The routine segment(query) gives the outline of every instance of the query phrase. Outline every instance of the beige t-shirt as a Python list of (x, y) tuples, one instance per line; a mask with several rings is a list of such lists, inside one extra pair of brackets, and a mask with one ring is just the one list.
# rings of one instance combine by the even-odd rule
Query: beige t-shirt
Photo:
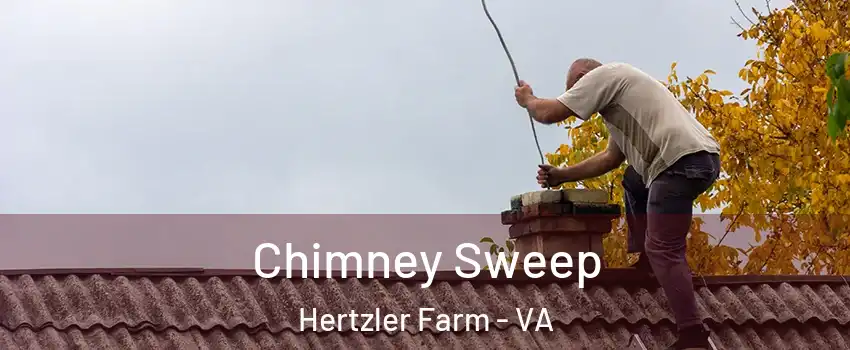
[(720, 148), (718, 143), (710, 134), (664, 85), (639, 69), (624, 63), (609, 63), (592, 70), (578, 81), (574, 86), (557, 99), (585, 121), (597, 112), (601, 115), (609, 131), (610, 137), (624, 154), (628, 163), (641, 175), (647, 187), (664, 170), (685, 155), (701, 151), (719, 154)]

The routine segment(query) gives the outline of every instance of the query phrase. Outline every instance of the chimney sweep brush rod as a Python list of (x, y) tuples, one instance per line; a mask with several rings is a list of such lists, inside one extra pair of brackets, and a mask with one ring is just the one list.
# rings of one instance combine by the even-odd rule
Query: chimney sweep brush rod
[[(487, 8), (485, 0), (481, 0), (482, 7), (488, 19), (492, 25), (507, 56), (513, 71), (517, 86), (519, 86), (520, 80), (515, 64), (498, 27), (489, 12)], [(534, 139), (540, 159), (540, 164), (546, 164), (545, 158), (541, 149), (535, 127), (534, 120), (529, 112), (529, 118)]]

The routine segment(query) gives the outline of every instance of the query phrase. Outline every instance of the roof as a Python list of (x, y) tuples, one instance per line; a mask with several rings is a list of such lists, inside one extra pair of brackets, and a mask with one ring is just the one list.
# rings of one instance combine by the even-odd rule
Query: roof
[[(580, 290), (574, 280), (520, 278), (476, 278), (462, 281), (454, 272), (439, 272), (435, 284), (426, 289), (419, 287), (420, 277), (404, 280), (395, 276), (385, 279), (261, 279), (251, 271), (190, 269), (156, 270), (53, 270), (0, 272), (0, 349), (114, 348), (119, 349), (243, 349), (332, 348), (349, 349), (432, 348), (465, 349), (627, 349), (631, 334), (638, 333), (648, 349), (656, 349), (673, 342), (673, 322), (662, 291), (654, 284), (625, 269), (607, 269)], [(827, 349), (850, 348), (850, 288), (842, 277), (808, 276), (732, 276), (694, 278), (701, 313), (714, 332), (713, 338), (718, 347), (728, 349)], [(362, 312), (411, 313), (410, 327), (404, 331), (359, 332), (347, 325), (340, 331), (300, 331), (299, 309), (315, 307), (321, 312), (346, 313), (353, 309)], [(431, 324), (421, 331), (415, 327), (420, 307), (432, 307), (443, 313), (479, 313), (491, 315), (488, 332), (459, 332), (439, 331)], [(547, 308), (554, 331), (523, 331), (515, 309)], [(503, 317), (507, 322), (494, 321)]]

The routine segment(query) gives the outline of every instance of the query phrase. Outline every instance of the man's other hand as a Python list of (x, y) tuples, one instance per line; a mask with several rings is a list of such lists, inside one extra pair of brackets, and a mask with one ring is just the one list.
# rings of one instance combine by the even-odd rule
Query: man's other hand
[(524, 81), (520, 80), (519, 86), (515, 87), (515, 97), (517, 102), (521, 107), (526, 108), (528, 104), (531, 97), (533, 97), (533, 91), (530, 85), (529, 85)]
[(551, 165), (544, 164), (539, 166), (537, 178), (538, 183), (544, 188), (549, 187), (555, 187), (563, 183), (568, 181), (564, 168), (555, 167)]

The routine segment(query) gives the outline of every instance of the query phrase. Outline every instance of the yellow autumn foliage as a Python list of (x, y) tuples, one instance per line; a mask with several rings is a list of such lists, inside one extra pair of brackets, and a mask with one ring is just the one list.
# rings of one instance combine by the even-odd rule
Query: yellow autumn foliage
[[(715, 72), (708, 70), (696, 77), (679, 80), (674, 62), (667, 80), (667, 87), (711, 132), (721, 145), (723, 173), (711, 191), (698, 199), (698, 209), (707, 210), (721, 208), (725, 229), (703, 232), (701, 218), (695, 218), (689, 241), (688, 260), (695, 273), (706, 275), (752, 274), (850, 274), (850, 224), (847, 219), (850, 209), (850, 145), (847, 138), (830, 141), (826, 129), (828, 79), (825, 75), (825, 60), (833, 52), (850, 51), (850, 2), (843, 0), (797, 0), (787, 8), (756, 11), (742, 19), (740, 38), (756, 42), (756, 57), (746, 62), (737, 75), (750, 86), (737, 94), (711, 86), (710, 76)], [(546, 157), (552, 165), (574, 164), (606, 148), (608, 134), (600, 117), (596, 115), (587, 122), (573, 127), (575, 119), (570, 118), (564, 124), (569, 130), (571, 145), (563, 145)], [(637, 258), (626, 253), (625, 225), (623, 219), (605, 240), (605, 258), (611, 266), (624, 266)], [(622, 204), (623, 189), (620, 183), (625, 166), (602, 177), (565, 186), (604, 189), (610, 192), (612, 201)], [(728, 246), (721, 239), (730, 235), (755, 235), (756, 245), (745, 250)], [(720, 240), (719, 244), (710, 244), (709, 234)], [(748, 261), (741, 263), (744, 254)]]

